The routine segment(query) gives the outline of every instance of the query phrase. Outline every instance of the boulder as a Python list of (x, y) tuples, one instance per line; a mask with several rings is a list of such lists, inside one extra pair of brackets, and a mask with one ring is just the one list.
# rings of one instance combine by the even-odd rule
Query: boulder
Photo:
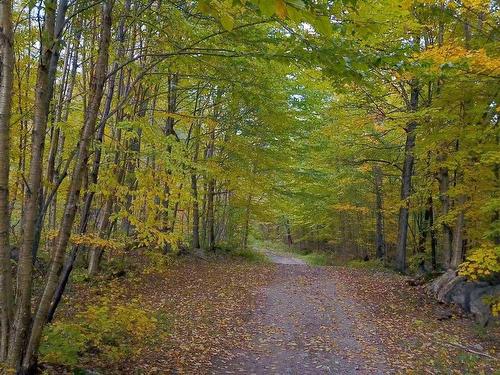
[(451, 296), (455, 290), (461, 289), (467, 281), (465, 277), (461, 276), (456, 276), (447, 283), (443, 285), (437, 293), (436, 296), (438, 300), (443, 303), (447, 303), (447, 304), (451, 302)]
[(490, 285), (486, 282), (463, 282), (458, 284), (449, 292), (448, 297), (449, 300), (462, 308), (466, 313), (471, 313), (471, 308), (470, 304), (471, 300), (471, 294), (479, 289), (484, 288)]
[(489, 304), (484, 302), (484, 297), (489, 296), (500, 296), (500, 285), (492, 285), (486, 282), (473, 282), (467, 281), (465, 277), (458, 276), (455, 270), (449, 270), (427, 286), (428, 292), (439, 301), (446, 304), (452, 303), (458, 306), (467, 313), (472, 314), (477, 322), (483, 326), (488, 324), (492, 319), (491, 311)]
[(484, 298), (490, 296), (500, 296), (500, 285), (491, 285), (485, 287), (474, 289), (470, 294), (470, 311), (473, 315), (476, 321), (483, 326), (486, 326), (493, 318), (489, 304), (485, 303)]
[(429, 290), (431, 294), (436, 295), (443, 286), (444, 285), (448, 283), (457, 276), (457, 275), (456, 271), (450, 270), (449, 270), (443, 274), (439, 277), (435, 279), (432, 283), (429, 284), (428, 290)]

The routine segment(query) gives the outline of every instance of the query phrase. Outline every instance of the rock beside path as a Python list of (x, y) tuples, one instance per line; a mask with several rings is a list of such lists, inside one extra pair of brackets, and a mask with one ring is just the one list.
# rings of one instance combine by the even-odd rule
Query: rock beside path
[(492, 285), (486, 282), (474, 282), (468, 281), (465, 277), (459, 276), (455, 270), (449, 270), (442, 275), (429, 284), (428, 283), (427, 289), (439, 302), (447, 304), (454, 304), (458, 306), (465, 312), (473, 315), (475, 320), (480, 324), (484, 326), (490, 323), (494, 318), (491, 313), (490, 307), (487, 301), (487, 297), (500, 296), (500, 285)]

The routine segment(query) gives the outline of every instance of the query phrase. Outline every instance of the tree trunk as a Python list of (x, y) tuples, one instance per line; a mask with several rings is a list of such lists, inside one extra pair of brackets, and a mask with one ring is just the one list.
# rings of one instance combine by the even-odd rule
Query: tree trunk
[[(46, 115), (45, 121), (48, 121), (49, 106), (53, 96), (56, 74), (58, 64), (60, 55), (60, 49), (62, 44), (60, 41), (66, 19), (65, 15), (68, 5), (68, 0), (60, 0), (58, 5), (57, 12), (54, 22), (53, 29), (53, 40), (50, 40), (50, 45), (47, 47), (52, 50), (49, 61), (47, 81), (47, 98), (45, 103), (46, 107), (45, 111)], [(45, 205), (45, 195), (47, 194), (42, 187), (40, 190), (38, 201), (39, 207), (35, 227), (34, 237), (32, 249), (33, 256), (32, 257), (34, 262), (38, 250), (46, 212)]]
[(211, 178), (208, 184), (207, 199), (207, 246), (209, 251), (215, 251), (215, 236), (214, 203), (215, 183), (215, 179)]
[(22, 218), (23, 238), (20, 250), (17, 277), (16, 313), (11, 332), (7, 364), (11, 368), (20, 369), (23, 351), (27, 337), (31, 319), (32, 275), (32, 253), (35, 242), (35, 226), (39, 212), (39, 196), (41, 192), (42, 166), (45, 136), (48, 117), (49, 104), (51, 91), (49, 87), (49, 71), (53, 50), (56, 1), (47, 1), (45, 9), (45, 21), (42, 33), (42, 47), (39, 61), (35, 94), (35, 104), (32, 136), (30, 168), (24, 206), (24, 214)]
[(197, 178), (196, 174), (193, 173), (191, 176), (192, 200), (193, 198), (193, 217), (192, 240), (192, 249), (200, 249), (200, 219), (199, 208), (198, 197)]
[(379, 259), (383, 259), (385, 255), (386, 249), (384, 234), (383, 204), (382, 197), (382, 171), (379, 165), (375, 165), (373, 168), (375, 183), (376, 207), (376, 236), (375, 240), (376, 250), (376, 257)]
[(247, 203), (246, 207), (245, 220), (244, 230), (243, 241), (243, 249), (247, 249), (248, 245), (248, 241), (250, 225), (250, 212), (252, 196), (250, 193), (247, 198)]
[[(413, 153), (415, 145), (415, 131), (417, 127), (417, 123), (411, 120), (406, 129), (407, 138), (406, 139), (404, 154), (404, 161), (402, 173), (401, 198), (401, 206), (399, 212), (397, 246), (397, 257), (396, 261), (398, 270), (403, 273), (406, 272), (406, 254), (409, 211), (409, 204), (408, 200), (410, 196), (411, 192), (414, 157)], [(418, 102), (419, 88), (417, 83), (413, 82), (411, 84), (411, 97), (409, 105), (409, 110), (414, 111), (418, 108)]]
[[(444, 167), (440, 167), (438, 175), (439, 185), (439, 198), (441, 205), (441, 216), (444, 217), (448, 215), (450, 207), (448, 192), (449, 184), (449, 177), (448, 168)], [(448, 223), (443, 221), (441, 225), (442, 227), (442, 243), (443, 263), (445, 268), (449, 268), (451, 263), (451, 248), (453, 235), (452, 234), (452, 230)]]
[(46, 285), (34, 319), (28, 344), (21, 367), (26, 371), (33, 366), (40, 341), (43, 328), (47, 319), (47, 315), (57, 287), (66, 248), (69, 241), (71, 230), (76, 214), (83, 174), (87, 164), (88, 150), (92, 135), (94, 133), (99, 109), (102, 98), (107, 69), (111, 34), (111, 16), (114, 0), (110, 0), (104, 4), (101, 27), (99, 51), (94, 73), (91, 84), (91, 92), (89, 104), (86, 114), (80, 140), (77, 159), (74, 168), (66, 202), (64, 214), (49, 272)]
[[(113, 201), (112, 198), (108, 198), (102, 211), (99, 222), (98, 227), (98, 233), (101, 238), (108, 238), (110, 231), (110, 226), (111, 222), (109, 220), (113, 205)], [(92, 248), (89, 255), (88, 272), (90, 276), (96, 275), (99, 269), (100, 260), (102, 256), (103, 250), (100, 248)]]
[(288, 219), (287, 218), (285, 224), (286, 232), (286, 236), (287, 244), (289, 248), (293, 245), (293, 239), (292, 237), (290, 223)]
[(463, 236), (465, 221), (465, 216), (464, 211), (462, 207), (465, 203), (466, 200), (464, 195), (462, 193), (457, 200), (457, 205), (461, 208), (456, 219), (455, 226), (453, 231), (452, 246), (452, 255), (450, 265), (451, 269), (456, 269), (463, 260), (464, 256), (463, 245)]
[(436, 232), (434, 226), (434, 209), (432, 196), (429, 196), (428, 201), (428, 219), (430, 231), (431, 239), (431, 265), (433, 270), (437, 270), (437, 241)]
[(13, 3), (8, 0), (0, 1), (0, 306), (1, 310), (0, 315), (1, 334), (0, 341), (0, 361), (6, 360), (10, 326), (12, 318), (13, 301), (10, 258), (10, 250), (9, 233), (10, 227), (9, 198), (10, 138), (10, 120), (11, 114), (14, 59), (11, 9)]

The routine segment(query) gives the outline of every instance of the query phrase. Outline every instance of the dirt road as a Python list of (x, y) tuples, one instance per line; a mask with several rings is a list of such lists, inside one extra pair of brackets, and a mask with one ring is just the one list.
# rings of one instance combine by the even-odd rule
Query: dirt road
[[(278, 276), (274, 282), (262, 290), (257, 309), (248, 323), (248, 331), (252, 333), (251, 345), (246, 349), (237, 351), (230, 361), (219, 361), (213, 373), (228, 374), (240, 373), (245, 374), (378, 374), (389, 373), (375, 336), (366, 331), (366, 323), (360, 324), (353, 317), (353, 310), (362, 308), (349, 300), (342, 299), (336, 292), (336, 286), (327, 268), (307, 266), (302, 260), (281, 254), (267, 253), (268, 257), (278, 266)], [(363, 327), (363, 332), (358, 328)]]

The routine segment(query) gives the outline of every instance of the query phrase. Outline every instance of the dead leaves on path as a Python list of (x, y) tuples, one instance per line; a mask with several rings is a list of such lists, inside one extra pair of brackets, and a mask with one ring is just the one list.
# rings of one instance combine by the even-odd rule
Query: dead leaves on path
[(272, 276), (272, 266), (261, 266), (230, 261), (232, 262), (185, 262), (166, 272), (151, 275), (142, 286), (134, 285), (130, 291), (131, 295), (140, 295), (143, 303), (153, 309), (168, 315), (171, 319), (168, 334), (155, 348), (147, 348), (145, 354), (132, 360), (126, 366), (143, 369), (146, 373), (165, 373), (170, 372), (190, 374), (206, 374), (216, 357), (232, 358), (232, 351), (240, 347), (250, 339), (250, 334), (243, 329), (245, 322), (255, 308), (255, 297), (259, 290)]
[(370, 333), (377, 335), (381, 346), (385, 348), (387, 360), (396, 373), (417, 374), (494, 374), (499, 365), (500, 361), (476, 355), (452, 343), (458, 343), (463, 346), (479, 347), (493, 357), (498, 358), (497, 349), (499, 334), (498, 330), (490, 333), (488, 337), (480, 337), (472, 321), (456, 314), (450, 320), (440, 321), (444, 307), (439, 305), (417, 288), (408, 286), (401, 276), (380, 272), (339, 268), (332, 270), (332, 276), (336, 281), (341, 299), (350, 298), (365, 308), (353, 312), (353, 319), (359, 323), (358, 329), (362, 338), (368, 322), (377, 330)]
[[(361, 369), (376, 369), (384, 356), (388, 372), (414, 374), (493, 374), (499, 362), (473, 353), (455, 344), (465, 345), (497, 358), (494, 339), (479, 338), (469, 319), (456, 316), (444, 321), (438, 320), (443, 308), (415, 288), (407, 285), (401, 276), (386, 273), (342, 268), (306, 268), (305, 273), (295, 278), (291, 286), (283, 284), (284, 301), (300, 297), (300, 290), (310, 288), (312, 283), (325, 281), (325, 285), (334, 285), (334, 296), (322, 289), (308, 295), (304, 303), (313, 307), (317, 315), (330, 314), (334, 309), (344, 310), (346, 317), (333, 314), (327, 324), (321, 323), (314, 332), (301, 336), (294, 340), (280, 339), (282, 326), (274, 324), (254, 324), (263, 312), (262, 290), (281, 281), (275, 265), (251, 264), (232, 261), (204, 262), (190, 259), (156, 272), (140, 273), (126, 279), (115, 280), (97, 285), (93, 290), (109, 297), (118, 304), (135, 299), (162, 324), (162, 329), (151, 333), (153, 339), (143, 343), (139, 356), (130, 357), (125, 362), (115, 365), (100, 363), (90, 364), (109, 374), (135, 373), (140, 374), (199, 374), (212, 373), (214, 366), (223, 367), (241, 359), (251, 351), (258, 354), (253, 359), (266, 355), (265, 348), (274, 345), (278, 350), (305, 351), (315, 356), (336, 357)], [(81, 286), (73, 290), (71, 298), (85, 301), (85, 306), (94, 302), (87, 287)], [(292, 309), (289, 318), (301, 325), (303, 317)], [(351, 336), (357, 345), (352, 345), (340, 338)], [(316, 277), (314, 272), (321, 272), (321, 278)]]

